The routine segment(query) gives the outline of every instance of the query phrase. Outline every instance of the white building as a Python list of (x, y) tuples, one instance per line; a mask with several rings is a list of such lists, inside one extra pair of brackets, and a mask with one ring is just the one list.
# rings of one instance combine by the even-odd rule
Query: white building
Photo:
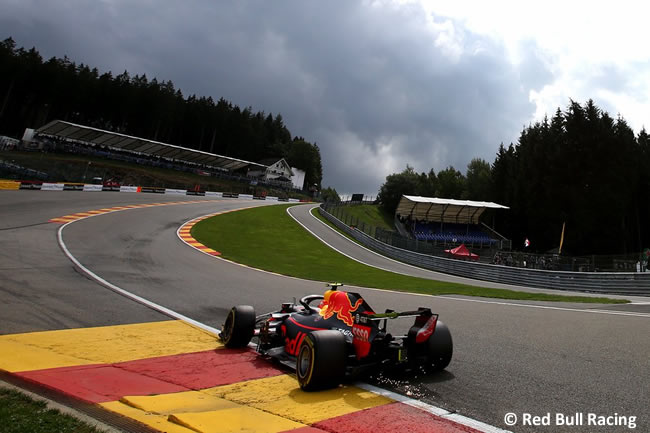
[(273, 181), (284, 182), (288, 184), (291, 184), (294, 173), (285, 159), (267, 159), (258, 162), (266, 167), (266, 169), (258, 168), (257, 167), (248, 171), (247, 176), (261, 178), (265, 181)]

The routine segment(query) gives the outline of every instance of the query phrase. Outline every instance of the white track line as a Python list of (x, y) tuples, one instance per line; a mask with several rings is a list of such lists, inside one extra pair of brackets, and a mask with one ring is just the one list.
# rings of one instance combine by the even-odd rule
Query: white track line
[[(156, 303), (134, 294), (111, 283), (99, 276), (83, 265), (71, 254), (64, 242), (62, 235), (63, 231), (68, 225), (83, 219), (101, 215), (101, 213), (69, 222), (60, 227), (57, 232), (58, 243), (66, 256), (70, 259), (79, 270), (105, 287), (136, 302), (210, 333), (217, 335), (221, 332), (214, 328), (183, 315)], [(458, 414), (452, 413), (446, 410), (417, 400), (411, 399), (396, 393), (363, 383), (356, 383), (358, 387), (392, 399), (449, 420), (475, 429), (485, 433), (510, 433), (510, 432)], [(192, 247), (180, 237), (180, 227), (176, 233), (179, 238), (187, 245)], [(220, 258), (211, 255), (209, 257)], [(180, 226), (186, 225), (189, 221)]]
[(459, 414), (451, 412), (445, 409), (417, 400), (368, 384), (361, 382), (357, 382), (353, 384), (358, 387), (366, 390), (386, 397), (432, 414), (441, 418), (445, 419), (467, 426), (485, 433), (512, 433), (508, 431)]
[[(192, 319), (177, 312), (132, 293), (109, 282), (91, 271), (82, 264), (71, 254), (63, 240), (62, 232), (68, 225), (81, 220), (106, 214), (95, 214), (66, 223), (59, 228), (57, 232), (57, 238), (59, 245), (64, 253), (73, 263), (75, 267), (90, 278), (96, 281), (105, 287), (117, 293), (152, 309), (168, 316), (182, 321), (190, 325), (208, 332), (212, 334), (218, 335), (220, 331), (214, 328)], [(122, 209), (125, 210), (132, 210), (130, 209)]]
[[(472, 428), (485, 433), (511, 433), (509, 432), (474, 419), (463, 416), (456, 413), (452, 413), (444, 409), (413, 399), (404, 396), (366, 383), (359, 382), (354, 384), (360, 388), (384, 396), (440, 417)], [(237, 265), (265, 273), (282, 276), (287, 278), (298, 279), (294, 277), (289, 277), (279, 274), (247, 266), (216, 256), (211, 255), (188, 243), (181, 237), (180, 232), (182, 228), (193, 221), (205, 219), (206, 216), (201, 216), (188, 221), (182, 224), (177, 231), (177, 237), (188, 246), (213, 258), (221, 260)], [(288, 207), (286, 211), (290, 216), (304, 228), (309, 231), (307, 228), (294, 218), (288, 210), (292, 207)], [(214, 217), (222, 213), (207, 214)], [(310, 233), (319, 239), (314, 233), (310, 231)], [(345, 255), (353, 260), (355, 258)], [(379, 289), (370, 289), (373, 290), (381, 290)], [(256, 345), (251, 347), (256, 348)]]
[[(68, 225), (81, 220), (101, 215), (97, 214), (69, 222), (60, 227), (57, 233), (58, 242), (65, 255), (70, 259), (79, 270), (105, 287), (136, 302), (215, 335), (219, 334), (219, 330), (197, 321), (156, 303), (134, 294), (111, 283), (92, 272), (78, 261), (70, 252), (64, 242), (62, 235), (63, 231)], [(392, 399), (449, 420), (475, 429), (487, 433), (510, 433), (509, 431), (498, 428), (474, 419), (450, 412), (444, 409), (365, 383), (356, 383), (355, 385), (361, 388)], [(445, 299), (524, 307), (553, 309), (571, 311), (611, 314), (636, 315), (632, 313), (621, 313), (593, 310), (582, 310), (521, 304), (497, 302), (448, 297), (444, 296)], [(336, 251), (358, 262), (363, 263), (339, 251), (327, 243), (302, 224), (291, 214), (288, 207), (286, 212), (299, 224), (314, 236)], [(202, 251), (188, 244), (180, 236), (180, 226), (176, 233), (181, 241), (198, 251)], [(204, 253), (211, 257), (237, 264), (237, 263)], [(650, 317), (650, 315), (642, 315), (639, 317)], [(403, 292), (389, 291), (395, 293), (405, 293)], [(415, 294), (423, 296), (432, 296), (428, 295)], [(181, 225), (181, 227), (188, 223), (189, 221)]]

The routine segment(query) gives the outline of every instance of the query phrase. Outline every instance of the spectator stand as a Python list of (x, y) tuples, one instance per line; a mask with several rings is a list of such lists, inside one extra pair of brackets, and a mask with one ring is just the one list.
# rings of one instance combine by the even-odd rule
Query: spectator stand
[(487, 209), (509, 209), (508, 207), (491, 202), (486, 202), (403, 195), (396, 210), (396, 219), (403, 224), (415, 240), (432, 243), (434, 247), (451, 248), (464, 244), (468, 247), (476, 249), (500, 249), (511, 244), (508, 240), (484, 224), (480, 222), (480, 218)]
[[(273, 187), (288, 191), (297, 190), (290, 181), (274, 179), (260, 179), (246, 175), (246, 171), (255, 168), (265, 171), (268, 167), (262, 164), (146, 139), (59, 120), (55, 120), (33, 131), (32, 141), (45, 149), (81, 154), (86, 154), (111, 159), (132, 162), (142, 165), (178, 170), (239, 182), (248, 185)], [(25, 148), (30, 148), (30, 143), (22, 143)]]

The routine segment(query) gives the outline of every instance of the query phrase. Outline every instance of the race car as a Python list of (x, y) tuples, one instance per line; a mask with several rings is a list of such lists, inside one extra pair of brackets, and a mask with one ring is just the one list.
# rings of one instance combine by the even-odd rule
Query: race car
[[(413, 311), (397, 312), (389, 309), (382, 313), (376, 313), (358, 293), (339, 290), (341, 283), (330, 283), (324, 295), (311, 295), (303, 297), (297, 302), (283, 303), (280, 310), (257, 316), (253, 307), (244, 305), (236, 306), (231, 309), (223, 325), (220, 337), (227, 348), (247, 347), (254, 337), (257, 341), (255, 347), (258, 353), (277, 360), (295, 370), (300, 387), (305, 391), (319, 390), (334, 387), (365, 372), (395, 368), (441, 370), (447, 367), (452, 358), (453, 344), (450, 329), (428, 308), (419, 308)], [(414, 322), (406, 335), (394, 336), (387, 331), (387, 321), (399, 318), (414, 318)]]

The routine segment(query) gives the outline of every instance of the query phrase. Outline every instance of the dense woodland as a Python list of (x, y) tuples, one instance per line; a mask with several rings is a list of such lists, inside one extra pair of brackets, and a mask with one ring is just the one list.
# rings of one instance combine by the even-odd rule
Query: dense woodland
[(26, 128), (37, 128), (54, 119), (63, 120), (227, 156), (253, 161), (274, 157), (284, 157), (293, 166), (306, 171), (306, 185), (321, 184), (322, 170), (319, 147), (300, 137), (292, 137), (281, 116), (254, 111), (249, 107), (243, 109), (221, 98), (216, 102), (210, 97), (191, 95), (187, 97), (169, 81), (161, 81), (141, 75), (130, 76), (127, 71), (115, 76), (110, 72), (101, 73), (95, 68), (70, 61), (67, 57), (44, 60), (36, 49), (16, 48), (14, 41), (10, 38), (0, 43), (0, 133), (20, 138)]
[[(469, 163), (465, 174), (451, 167), (439, 172), (417, 173), (409, 166), (402, 172), (389, 175), (380, 190), (379, 199), (386, 211), (394, 212), (402, 193), (406, 194), (496, 202), (508, 206), (510, 210), (496, 211), (495, 229), (512, 240), (516, 249), (522, 248), (527, 237), (531, 242), (530, 250), (545, 252), (559, 247), (562, 224), (566, 223), (563, 252), (575, 255), (600, 254), (635, 254), (650, 246), (650, 138), (644, 129), (637, 136), (622, 117), (613, 118), (590, 101), (582, 105), (573, 100), (563, 112), (559, 107), (554, 116), (524, 128), (517, 144), (501, 145), (492, 164), (482, 159), (474, 159)], [(491, 218), (485, 223), (492, 224)]]
[[(494, 219), (495, 229), (522, 246), (525, 238), (531, 239), (531, 248), (541, 253), (558, 247), (562, 224), (567, 223), (563, 250), (571, 254), (623, 254), (639, 252), (650, 244), (650, 138), (644, 129), (637, 136), (622, 117), (613, 118), (590, 101), (583, 105), (572, 101), (564, 111), (559, 108), (553, 117), (524, 128), (517, 143), (499, 147), (493, 164), (475, 157), (464, 173), (451, 166), (439, 172), (418, 173), (409, 166), (402, 172), (389, 175), (379, 191), (378, 199), (386, 211), (393, 213), (402, 194), (492, 201), (511, 207), (509, 211), (498, 211)], [(43, 59), (36, 49), (17, 48), (11, 38), (0, 43), (0, 134), (20, 137), (26, 127), (38, 127), (56, 118), (191, 148), (253, 161), (271, 157), (285, 157), (291, 165), (307, 171), (306, 184), (321, 186), (322, 170), (319, 147), (300, 137), (293, 137), (280, 116), (241, 108), (221, 98), (215, 103), (211, 97), (186, 96), (170, 82), (124, 72), (116, 76), (64, 58)]]

